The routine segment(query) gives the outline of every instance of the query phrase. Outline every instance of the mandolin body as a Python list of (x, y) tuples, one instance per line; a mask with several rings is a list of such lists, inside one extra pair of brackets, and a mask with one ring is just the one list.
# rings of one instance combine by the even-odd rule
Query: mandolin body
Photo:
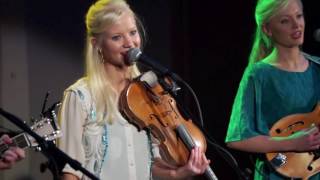
[[(279, 173), (287, 177), (294, 178), (298, 178), (307, 179), (320, 171), (320, 160), (319, 156), (320, 154), (320, 150), (309, 152), (287, 152), (267, 153), (266, 156), (268, 161), (275, 170)], [(312, 128), (312, 127), (319, 126), (320, 120), (320, 105), (318, 104), (314, 110), (309, 113), (299, 114), (295, 114), (287, 116), (281, 119), (275, 123), (269, 132), (270, 136), (275, 137), (286, 137), (291, 135), (299, 131)]]

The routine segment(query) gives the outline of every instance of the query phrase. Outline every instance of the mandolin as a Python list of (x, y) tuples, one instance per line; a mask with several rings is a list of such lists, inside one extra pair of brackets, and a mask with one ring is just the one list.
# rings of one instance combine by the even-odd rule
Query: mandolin
[[(304, 152), (285, 152), (267, 153), (266, 156), (268, 161), (275, 170), (279, 173), (287, 177), (294, 178), (301, 178), (305, 180), (314, 175), (320, 171), (320, 150), (314, 150), (316, 151)], [(286, 137), (291, 135), (299, 131), (317, 126), (319, 126), (320, 122), (320, 105), (319, 103), (311, 113), (293, 114), (285, 117), (276, 122), (273, 126), (269, 132), (269, 135), (273, 137)]]
[[(35, 122), (30, 128), (36, 133), (47, 141), (52, 141), (62, 136), (62, 134), (58, 125), (55, 119), (47, 118), (48, 117), (43, 117), (43, 118)], [(38, 145), (37, 141), (31, 136), (26, 133), (22, 133), (12, 137), (12, 144), (4, 144), (0, 142), (0, 155), (1, 155), (12, 146), (16, 146), (23, 149), (30, 147), (39, 148)]]

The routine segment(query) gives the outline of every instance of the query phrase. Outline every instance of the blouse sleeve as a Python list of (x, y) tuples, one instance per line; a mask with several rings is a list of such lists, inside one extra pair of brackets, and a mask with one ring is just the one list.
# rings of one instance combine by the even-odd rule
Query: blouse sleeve
[[(239, 88), (236, 95), (232, 109), (229, 125), (225, 142), (239, 141), (263, 134), (258, 130), (257, 125), (259, 123), (260, 128), (264, 123), (262, 122), (258, 123), (258, 115), (260, 105), (259, 101), (260, 97), (260, 84), (254, 74), (251, 68), (247, 68), (244, 74), (240, 83)], [(267, 127), (264, 128), (267, 129)]]
[[(84, 149), (82, 145), (82, 138), (83, 126), (86, 117), (86, 113), (83, 109), (81, 100), (79, 96), (76, 92), (71, 90), (67, 90), (64, 95), (63, 103), (59, 113), (59, 119), (63, 135), (59, 141), (59, 148), (67, 154), (72, 158), (77, 160), (84, 165), (85, 157)], [(80, 171), (76, 171), (67, 164), (64, 168), (63, 172), (71, 173), (77, 176), (81, 179), (82, 174)]]
[(159, 149), (160, 142), (151, 134), (150, 139), (151, 137), (151, 143), (152, 149), (151, 149), (153, 156), (153, 158), (161, 158), (160, 154)]

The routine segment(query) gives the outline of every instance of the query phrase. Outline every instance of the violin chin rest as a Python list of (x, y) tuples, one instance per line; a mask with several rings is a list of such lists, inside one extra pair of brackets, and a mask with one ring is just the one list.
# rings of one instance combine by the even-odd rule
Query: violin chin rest
[(151, 88), (155, 87), (158, 83), (158, 79), (156, 75), (153, 71), (148, 71), (144, 73), (144, 74), (140, 76), (139, 80), (148, 84)]

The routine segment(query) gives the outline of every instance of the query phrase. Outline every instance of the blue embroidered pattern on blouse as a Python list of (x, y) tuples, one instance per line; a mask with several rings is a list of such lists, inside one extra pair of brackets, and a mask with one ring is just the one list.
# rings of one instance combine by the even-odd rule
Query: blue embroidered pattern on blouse
[[(99, 152), (96, 152), (95, 159), (93, 163), (93, 170), (94, 174), (99, 178), (102, 170), (102, 167), (106, 158), (108, 145), (108, 138), (107, 129), (107, 125), (104, 125), (102, 134), (103, 133), (101, 137), (101, 143), (99, 148), (102, 155), (101, 157), (99, 154)], [(94, 122), (97, 121), (97, 113), (94, 104), (87, 104), (84, 93), (81, 90), (77, 90), (77, 93), (80, 99), (81, 100), (86, 104), (86, 108), (88, 113), (88, 121)], [(84, 146), (86, 147), (90, 147), (92, 142), (87, 142), (91, 140), (84, 138)], [(92, 153), (93, 152), (89, 151), (85, 153), (87, 154), (88, 153), (92, 155)], [(104, 112), (104, 116), (106, 115)]]
[(96, 115), (97, 117), (95, 109), (94, 109), (92, 105), (90, 108), (90, 114), (89, 115), (91, 120), (94, 121), (96, 120)]
[(107, 125), (104, 125), (104, 133), (102, 137), (102, 144), (104, 147), (104, 151), (101, 163), (100, 168), (98, 172), (99, 172), (100, 175), (101, 171), (101, 170), (107, 154), (108, 142), (107, 129)]

